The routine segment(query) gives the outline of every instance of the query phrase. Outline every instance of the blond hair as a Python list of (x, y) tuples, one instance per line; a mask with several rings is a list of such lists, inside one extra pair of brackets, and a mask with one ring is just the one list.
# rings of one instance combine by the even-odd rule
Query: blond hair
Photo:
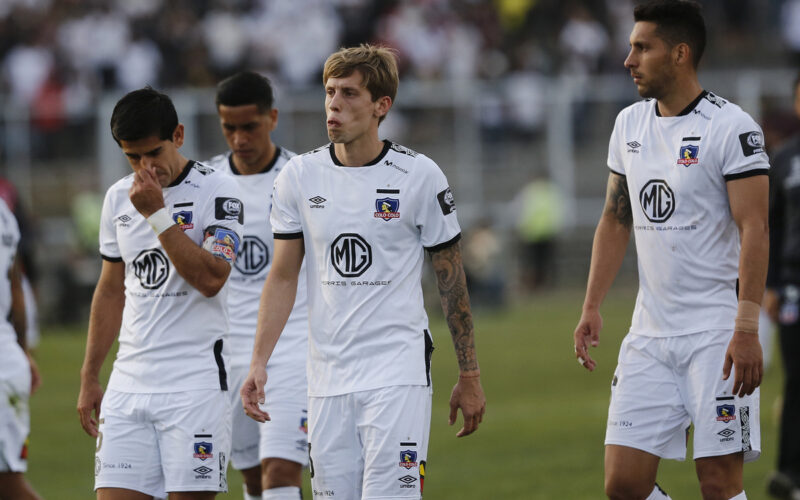
[(323, 72), (323, 85), (327, 84), (328, 78), (345, 78), (357, 71), (363, 76), (362, 84), (370, 93), (373, 102), (382, 97), (387, 96), (394, 102), (399, 82), (396, 50), (386, 47), (367, 44), (362, 44), (357, 47), (343, 48), (329, 56), (324, 65)]

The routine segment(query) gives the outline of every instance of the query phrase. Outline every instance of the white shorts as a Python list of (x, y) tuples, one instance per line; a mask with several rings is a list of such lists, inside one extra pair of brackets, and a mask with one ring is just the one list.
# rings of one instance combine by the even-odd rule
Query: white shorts
[(315, 499), (420, 499), (422, 494), (430, 426), (432, 391), (430, 386), (392, 386), (378, 389), (335, 396), (309, 398), (309, 447), (312, 491)]
[(693, 459), (743, 452), (745, 462), (755, 460), (760, 455), (759, 390), (742, 398), (731, 394), (734, 378), (733, 369), (728, 380), (722, 380), (724, 357), (732, 335), (732, 331), (710, 331), (700, 333), (664, 338), (650, 337), (628, 334), (622, 343), (612, 385), (605, 444), (621, 445), (639, 449), (663, 458), (685, 460), (690, 424), (694, 426)]
[(110, 390), (106, 392), (102, 402), (95, 465), (95, 489), (107, 487), (130, 489), (164, 499), (167, 492), (202, 491), (227, 491), (226, 471), (230, 445), (231, 422), (227, 391), (207, 389), (172, 393), (127, 393)]
[[(304, 466), (308, 465), (307, 387), (305, 381), (305, 366), (301, 365), (299, 372), (301, 376), (292, 380), (290, 385), (283, 384), (276, 388), (279, 377), (269, 376), (265, 392), (266, 404), (260, 407), (269, 413), (271, 420), (262, 425), (246, 415), (243, 410), (239, 391), (249, 371), (249, 366), (232, 366), (229, 371), (232, 383), (230, 387), (235, 389), (230, 391), (232, 416), (233, 422), (231, 464), (235, 469), (240, 470), (259, 466), (261, 460), (269, 458), (279, 458), (295, 462)], [(273, 375), (275, 369), (268, 372)]]
[(30, 427), (28, 402), (30, 394), (31, 380), (30, 367), (24, 352), (17, 343), (0, 347), (0, 381), (0, 473), (7, 472), (25, 472), (27, 468), (27, 443)]

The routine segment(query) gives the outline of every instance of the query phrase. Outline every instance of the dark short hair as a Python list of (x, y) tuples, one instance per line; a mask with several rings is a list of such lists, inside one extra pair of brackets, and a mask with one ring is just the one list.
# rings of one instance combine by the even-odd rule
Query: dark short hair
[(634, 20), (638, 22), (642, 21), (656, 24), (656, 34), (671, 46), (681, 43), (686, 43), (691, 49), (694, 67), (697, 68), (706, 46), (706, 30), (700, 4), (693, 0), (652, 0), (634, 7)]
[(273, 90), (269, 79), (257, 73), (250, 71), (243, 71), (235, 74), (223, 80), (217, 85), (216, 100), (216, 106), (224, 105), (227, 106), (238, 106), (255, 104), (260, 112), (264, 112), (273, 108)]
[(166, 95), (148, 86), (141, 89), (130, 92), (118, 101), (113, 110), (110, 122), (112, 135), (119, 146), (121, 141), (134, 141), (156, 136), (161, 140), (172, 140), (173, 134), (179, 123), (177, 113), (171, 99)]

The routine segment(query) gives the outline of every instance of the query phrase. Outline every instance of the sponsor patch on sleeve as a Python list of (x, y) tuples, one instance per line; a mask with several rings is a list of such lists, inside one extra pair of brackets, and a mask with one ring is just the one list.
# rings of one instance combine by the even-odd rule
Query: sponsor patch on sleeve
[(214, 255), (224, 259), (229, 263), (234, 263), (240, 247), (240, 238), (235, 232), (229, 229), (217, 226), (212, 226), (206, 230), (203, 248)]
[(456, 210), (454, 199), (451, 189), (448, 187), (442, 191), (437, 194), (437, 199), (444, 215), (448, 215)]
[(243, 206), (240, 200), (236, 198), (218, 197), (215, 200), (215, 218), (219, 220), (237, 220), (240, 224), (243, 223)]
[(744, 156), (750, 156), (765, 152), (764, 145), (764, 141), (762, 133), (758, 131), (751, 131), (739, 135), (739, 138)]

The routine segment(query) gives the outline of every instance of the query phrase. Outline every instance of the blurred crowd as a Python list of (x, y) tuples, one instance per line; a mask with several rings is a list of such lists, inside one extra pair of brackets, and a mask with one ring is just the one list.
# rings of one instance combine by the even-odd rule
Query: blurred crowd
[[(495, 78), (526, 71), (550, 75), (565, 72), (581, 74), (621, 70), (630, 29), (633, 0), (290, 0), (0, 0), (0, 89), (16, 103), (29, 107), (42, 128), (57, 126), (60, 119), (87, 111), (98, 94), (105, 90), (127, 91), (148, 84), (159, 88), (212, 85), (225, 76), (245, 67), (267, 73), (280, 83), (297, 87), (317, 83), (324, 58), (338, 47), (368, 41), (384, 43), (399, 49), (403, 75), (423, 79), (458, 78)], [(786, 54), (800, 54), (800, 0), (708, 0), (703, 2), (709, 18), (722, 21), (713, 25), (713, 33), (726, 33), (724, 47), (732, 43), (756, 49), (761, 45), (775, 47), (764, 33), (781, 33)]]

